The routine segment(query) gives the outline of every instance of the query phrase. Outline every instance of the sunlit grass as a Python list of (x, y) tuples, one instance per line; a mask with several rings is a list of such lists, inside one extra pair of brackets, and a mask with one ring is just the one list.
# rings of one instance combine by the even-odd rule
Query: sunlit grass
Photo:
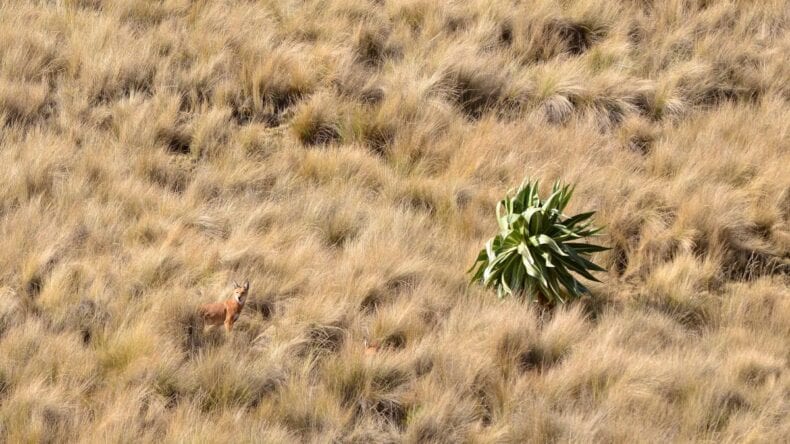
[[(351, 442), (781, 442), (788, 434), (790, 296), (787, 292), (790, 188), (788, 143), (787, 10), (785, 2), (633, 1), (388, 1), (150, 2), (92, 1), (0, 2), (0, 441)], [(568, 215), (596, 211), (595, 224), (607, 228), (596, 242), (613, 248), (590, 257), (606, 269), (579, 300), (549, 312), (511, 298), (499, 301), (465, 275), (486, 239), (496, 232), (495, 203), (526, 177), (577, 184)], [(230, 336), (221, 329), (204, 330), (194, 308), (227, 297), (233, 280), (251, 280), (250, 297)]]

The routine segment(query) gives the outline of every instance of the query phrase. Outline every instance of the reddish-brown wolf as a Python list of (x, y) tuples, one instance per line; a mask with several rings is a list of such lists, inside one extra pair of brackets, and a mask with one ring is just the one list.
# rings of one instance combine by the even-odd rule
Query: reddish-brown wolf
[(222, 302), (204, 304), (199, 307), (198, 312), (203, 321), (205, 326), (216, 326), (224, 324), (226, 331), (230, 332), (234, 324), (237, 320), (245, 304), (250, 284), (247, 279), (242, 286), (234, 281), (234, 289), (232, 298)]

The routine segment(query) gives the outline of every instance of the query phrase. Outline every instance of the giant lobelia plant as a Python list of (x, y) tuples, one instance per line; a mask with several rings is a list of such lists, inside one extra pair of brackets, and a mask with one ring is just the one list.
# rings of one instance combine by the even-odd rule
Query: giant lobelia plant
[(539, 182), (532, 183), (527, 178), (513, 196), (508, 195), (497, 204), (496, 211), (500, 232), (486, 243), (469, 272), (474, 272), (471, 282), (481, 282), (488, 287), (496, 287), (498, 296), (515, 295), (550, 306), (577, 298), (589, 290), (576, 279), (575, 274), (600, 283), (590, 271), (606, 271), (588, 259), (592, 253), (608, 250), (609, 248), (580, 241), (598, 234), (602, 228), (595, 228), (589, 220), (595, 212), (588, 212), (568, 217), (563, 212), (573, 193), (575, 187), (555, 182), (550, 195), (546, 200), (541, 200), (538, 192)]

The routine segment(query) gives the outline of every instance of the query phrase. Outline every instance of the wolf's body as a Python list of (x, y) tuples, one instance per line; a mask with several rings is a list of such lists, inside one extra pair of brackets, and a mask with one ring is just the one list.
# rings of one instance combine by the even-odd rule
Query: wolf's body
[(235, 287), (232, 298), (222, 302), (210, 303), (201, 305), (198, 309), (198, 313), (206, 326), (213, 326), (224, 325), (227, 332), (231, 331), (234, 324), (237, 320), (244, 306), (249, 288), (249, 281), (245, 281), (244, 285), (239, 285), (234, 282)]
[(381, 347), (381, 343), (378, 341), (369, 341), (366, 337), (363, 341), (363, 345), (365, 349), (364, 354), (367, 356), (373, 356), (378, 352)]

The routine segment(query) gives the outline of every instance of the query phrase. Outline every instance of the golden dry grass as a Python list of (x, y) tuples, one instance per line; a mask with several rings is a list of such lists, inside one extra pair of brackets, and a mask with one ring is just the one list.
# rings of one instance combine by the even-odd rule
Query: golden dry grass
[[(0, 441), (334, 442), (779, 442), (790, 436), (790, 224), (790, 63), (790, 12), (785, 1), (456, 1), (113, 1), (69, 0), (61, 2), (0, 1)], [(611, 270), (583, 301), (543, 315), (515, 300), (497, 301), (491, 292), (467, 284), (465, 271), (495, 226), (493, 203), (526, 175), (548, 182), (558, 178), (579, 184), (571, 211), (596, 210), (612, 250), (595, 258)], [(250, 300), (232, 334), (200, 331), (195, 306), (226, 297), (233, 278), (252, 280)], [(372, 356), (362, 345), (366, 336), (381, 346)]]

